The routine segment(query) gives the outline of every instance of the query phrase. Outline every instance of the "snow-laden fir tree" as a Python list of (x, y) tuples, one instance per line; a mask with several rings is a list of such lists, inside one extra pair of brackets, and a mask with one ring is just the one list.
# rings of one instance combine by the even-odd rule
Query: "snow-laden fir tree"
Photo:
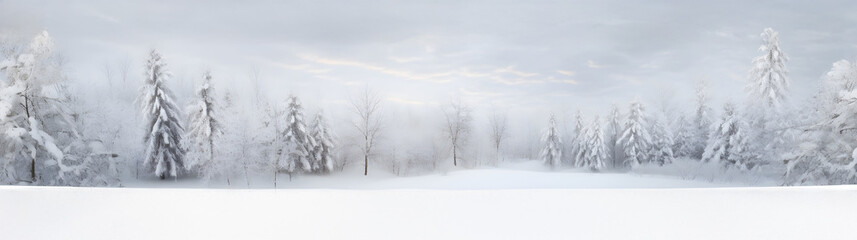
[(623, 148), (625, 156), (624, 167), (636, 167), (648, 161), (649, 157), (648, 151), (651, 145), (651, 138), (645, 126), (645, 121), (644, 108), (643, 104), (638, 101), (635, 101), (630, 104), (628, 117), (626, 121), (622, 136), (619, 141)]
[(598, 116), (594, 117), (591, 127), (589, 128), (586, 147), (587, 151), (584, 160), (584, 167), (585, 167), (593, 171), (599, 171), (606, 168), (606, 162), (609, 158), (608, 148), (604, 141), (604, 133)]
[(330, 130), (328, 125), (322, 113), (317, 113), (312, 124), (310, 134), (315, 143), (311, 151), (311, 168), (314, 173), (327, 173), (333, 170), (334, 166), (334, 159), (333, 152), (335, 145), (334, 137)]
[(620, 144), (619, 141), (623, 132), (621, 120), (621, 114), (619, 108), (614, 104), (611, 108), (610, 114), (608, 115), (605, 142), (609, 156), (607, 163), (608, 167), (615, 168), (622, 165), (624, 158), (624, 150)]
[(748, 151), (747, 147), (749, 144), (747, 135), (748, 127), (736, 112), (736, 108), (734, 104), (730, 103), (726, 103), (723, 110), (722, 117), (719, 122), (712, 127), (709, 140), (701, 161), (706, 162), (721, 163), (727, 167), (735, 167), (742, 170), (748, 170), (755, 166), (755, 158), (752, 152)]
[(542, 140), (544, 145), (541, 153), (541, 157), (545, 165), (550, 167), (552, 169), (557, 169), (561, 167), (562, 147), (562, 141), (558, 130), (555, 116), (552, 113), (550, 116), (548, 129), (546, 130)]
[(800, 147), (790, 156), (786, 158), (787, 165), (786, 184), (857, 184), (857, 139), (857, 64), (842, 60), (833, 64), (832, 68), (826, 75), (822, 90), (815, 98), (815, 111), (811, 120), (815, 122), (805, 129), (800, 140)]
[(569, 143), (569, 151), (565, 154), (568, 155), (569, 163), (573, 166), (577, 166), (581, 152), (585, 150), (582, 146), (586, 143), (582, 139), (586, 137), (585, 130), (586, 132), (585, 126), (584, 117), (581, 111), (578, 111), (575, 117), (575, 125), (574, 130), (573, 137)]
[(591, 129), (588, 127), (582, 127), (581, 130), (576, 138), (576, 148), (574, 149), (576, 152), (574, 167), (580, 168), (584, 168), (588, 166), (587, 158), (591, 150), (588, 145), (591, 139)]
[(202, 77), (202, 82), (196, 92), (196, 96), (186, 110), (188, 115), (189, 124), (187, 134), (185, 138), (187, 150), (185, 161), (185, 168), (190, 172), (195, 172), (207, 181), (216, 175), (223, 175), (224, 166), (222, 166), (222, 162), (223, 158), (218, 156), (216, 152), (217, 146), (223, 133), (221, 123), (217, 115), (217, 107), (215, 104), (216, 99), (211, 81), (212, 77), (210, 72), (206, 71)]
[(695, 101), (696, 105), (694, 113), (693, 124), (693, 135), (688, 144), (692, 150), (690, 153), (690, 157), (697, 159), (701, 159), (706, 147), (712, 122), (712, 108), (708, 104), (707, 82), (703, 81), (699, 81), (696, 86), (695, 91)]
[(152, 50), (146, 65), (144, 81), (138, 101), (141, 105), (143, 114), (146, 119), (144, 143), (146, 147), (143, 161), (145, 166), (153, 171), (154, 175), (164, 180), (167, 176), (178, 177), (184, 167), (185, 150), (181, 145), (184, 130), (181, 123), (181, 113), (174, 100), (173, 94), (166, 84), (171, 75), (166, 68), (166, 64), (161, 56), (156, 50)]
[(674, 143), (670, 130), (657, 118), (653, 118), (651, 124), (650, 130), (652, 141), (649, 155), (652, 162), (656, 164), (661, 165), (672, 163), (674, 156), (673, 150), (672, 150)]
[[(0, 168), (0, 182), (10, 183), (20, 181), (46, 185), (100, 185), (112, 185), (118, 181), (115, 165), (110, 158), (114, 156), (100, 148), (99, 139), (87, 139), (78, 131), (79, 123), (75, 121), (76, 113), (70, 107), (73, 98), (64, 83), (66, 79), (62, 72), (62, 61), (53, 51), (54, 43), (47, 32), (40, 32), (27, 47), (21, 47), (22, 52), (8, 53), (10, 58), (0, 62), (0, 71), (5, 72), (5, 80), (0, 77)], [(21, 176), (14, 170), (16, 165), (26, 167), (29, 173)]]
[(287, 100), (287, 106), (284, 118), (280, 120), (284, 121), (282, 130), (277, 137), (277, 143), (278, 151), (274, 160), (278, 171), (284, 171), (290, 174), (297, 173), (301, 171), (311, 171), (311, 165), (310, 161), (311, 155), (311, 150), (315, 144), (307, 131), (306, 125), (304, 121), (303, 108), (298, 98), (294, 95), (290, 95)]
[(774, 108), (780, 105), (785, 98), (789, 85), (785, 63), (789, 60), (779, 47), (778, 33), (770, 28), (766, 28), (761, 35), (764, 44), (758, 50), (763, 53), (752, 61), (753, 67), (750, 72), (750, 82), (747, 89), (754, 98), (769, 108)]
[(763, 54), (752, 61), (753, 67), (750, 71), (749, 82), (747, 86), (748, 98), (747, 108), (744, 113), (750, 127), (749, 137), (753, 139), (749, 148), (761, 156), (763, 161), (776, 163), (782, 160), (782, 155), (791, 149), (792, 135), (790, 118), (784, 115), (784, 102), (788, 92), (789, 82), (787, 78), (787, 70), (784, 64), (789, 60), (779, 47), (778, 33), (767, 27), (761, 35), (763, 43), (759, 50)]
[(694, 139), (695, 128), (691, 122), (682, 114), (676, 121), (676, 131), (674, 135), (674, 142), (672, 148), (673, 153), (675, 158), (691, 157), (693, 156), (694, 148), (693, 143)]

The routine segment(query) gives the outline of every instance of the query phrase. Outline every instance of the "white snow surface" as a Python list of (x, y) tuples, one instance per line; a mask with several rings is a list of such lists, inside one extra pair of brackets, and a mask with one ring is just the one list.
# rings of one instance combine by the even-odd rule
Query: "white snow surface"
[[(483, 169), (450, 171), (446, 174), (414, 177), (374, 176), (365, 177), (346, 172), (341, 175), (296, 178), (289, 183), (287, 176), (280, 186), (292, 189), (195, 189), (183, 188), (204, 186), (196, 180), (160, 181), (161, 188), (100, 188), (0, 186), (0, 239), (505, 239), (853, 239), (853, 213), (857, 212), (857, 186), (795, 187), (719, 187), (729, 185), (659, 176), (615, 173), (593, 173), (574, 171), (548, 172), (533, 163), (525, 163), (530, 169)], [(138, 185), (155, 184), (142, 181)]]

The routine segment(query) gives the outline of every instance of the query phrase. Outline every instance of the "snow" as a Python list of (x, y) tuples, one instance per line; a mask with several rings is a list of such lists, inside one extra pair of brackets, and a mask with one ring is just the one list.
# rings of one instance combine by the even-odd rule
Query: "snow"
[[(534, 189), (468, 190), (388, 189), (382, 190), (274, 189), (260, 190), (210, 189), (92, 188), (0, 186), (0, 238), (5, 239), (370, 239), (844, 239), (853, 233), (853, 213), (857, 211), (857, 186), (741, 188), (675, 189)], [(539, 173), (550, 176), (566, 174), (574, 180), (586, 180), (585, 176), (610, 178), (615, 176), (599, 174)], [(449, 175), (449, 180), (461, 180), (457, 175)]]

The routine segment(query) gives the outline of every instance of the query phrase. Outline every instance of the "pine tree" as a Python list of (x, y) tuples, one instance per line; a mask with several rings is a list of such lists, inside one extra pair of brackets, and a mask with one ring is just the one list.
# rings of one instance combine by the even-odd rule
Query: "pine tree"
[(619, 108), (615, 104), (611, 107), (611, 111), (608, 117), (608, 124), (606, 133), (605, 142), (609, 156), (607, 165), (611, 168), (616, 168), (619, 166), (621, 166), (624, 160), (624, 156), (623, 149), (619, 142), (623, 131), (622, 126), (621, 119), (620, 121), (621, 116)]
[(651, 145), (651, 138), (645, 127), (644, 107), (641, 102), (635, 101), (630, 104), (629, 113), (622, 136), (619, 141), (624, 149), (624, 153), (626, 157), (624, 163), (624, 167), (635, 167), (641, 165), (649, 160), (648, 151)]
[(334, 138), (323, 116), (321, 113), (317, 113), (311, 128), (311, 138), (314, 139), (315, 144), (311, 152), (311, 159), (312, 171), (318, 173), (327, 173), (333, 170), (334, 162), (333, 150), (335, 146)]
[(562, 141), (559, 133), (557, 127), (555, 115), (551, 113), (549, 121), (549, 127), (546, 131), (543, 138), (544, 147), (541, 153), (541, 157), (543, 160), (546, 166), (548, 166), (552, 169), (556, 169), (561, 167), (562, 147)]
[(278, 153), (276, 154), (275, 165), (279, 171), (285, 171), (291, 174), (303, 171), (311, 171), (310, 156), (312, 148), (315, 144), (308, 134), (304, 120), (303, 108), (300, 102), (296, 96), (290, 95), (287, 101), (287, 107), (284, 120), (285, 121), (283, 131), (278, 136)]
[(609, 156), (608, 149), (604, 141), (604, 133), (597, 115), (593, 120), (589, 133), (587, 147), (587, 155), (585, 159), (585, 167), (586, 167), (593, 171), (599, 171), (604, 169)]
[(574, 130), (573, 137), (569, 143), (570, 147), (570, 151), (566, 154), (570, 155), (570, 162), (573, 166), (577, 167), (580, 161), (581, 152), (585, 151), (584, 144), (585, 146), (585, 140), (583, 140), (586, 136), (584, 122), (584, 118), (582, 112), (578, 111), (575, 118), (575, 126)]
[(765, 105), (766, 108), (777, 108), (785, 98), (789, 85), (787, 78), (787, 70), (784, 63), (789, 60), (779, 47), (778, 33), (770, 28), (766, 28), (761, 35), (764, 44), (759, 49), (763, 54), (752, 61), (753, 67), (750, 72), (751, 80), (747, 88), (751, 95)]
[(778, 33), (767, 27), (761, 35), (763, 43), (759, 50), (763, 54), (752, 61), (753, 67), (750, 71), (750, 80), (747, 86), (748, 94), (748, 104), (745, 113), (751, 131), (747, 133), (752, 140), (749, 151), (754, 151), (766, 161), (780, 161), (784, 152), (791, 148), (792, 138), (789, 128), (791, 119), (783, 115), (783, 104), (788, 91), (789, 83), (787, 76), (788, 72), (785, 66), (788, 59), (779, 46)]
[(186, 157), (185, 168), (189, 171), (195, 172), (208, 181), (215, 175), (221, 175), (225, 168), (222, 164), (223, 158), (216, 155), (217, 144), (223, 134), (221, 123), (219, 119), (216, 115), (217, 109), (215, 103), (214, 89), (211, 83), (211, 73), (206, 71), (203, 75), (203, 81), (196, 93), (196, 98), (187, 108), (189, 123), (189, 129), (185, 138), (188, 142), (187, 146), (188, 148)]
[(656, 118), (652, 120), (650, 131), (652, 138), (652, 143), (649, 155), (650, 155), (651, 161), (662, 166), (662, 165), (672, 163), (674, 156), (673, 150), (672, 150), (674, 143), (672, 135), (667, 127)]
[(146, 126), (146, 134), (144, 138), (146, 149), (144, 164), (151, 169), (157, 178), (164, 179), (168, 176), (177, 177), (183, 168), (185, 151), (181, 145), (182, 141), (183, 129), (180, 119), (180, 111), (175, 102), (172, 93), (166, 84), (171, 75), (166, 69), (166, 64), (161, 56), (156, 50), (152, 50), (146, 65), (144, 83), (138, 100), (147, 119)]
[(672, 150), (676, 158), (688, 157), (692, 157), (694, 149), (693, 142), (695, 127), (682, 115), (677, 119), (676, 124), (676, 131), (673, 145)]
[(747, 170), (753, 168), (756, 163), (752, 153), (748, 151), (747, 147), (749, 144), (746, 133), (748, 129), (744, 122), (736, 112), (735, 105), (731, 103), (724, 104), (723, 115), (719, 123), (712, 128), (709, 141), (702, 159), (703, 162), (710, 162), (721, 163), (728, 167), (735, 167), (742, 170)]

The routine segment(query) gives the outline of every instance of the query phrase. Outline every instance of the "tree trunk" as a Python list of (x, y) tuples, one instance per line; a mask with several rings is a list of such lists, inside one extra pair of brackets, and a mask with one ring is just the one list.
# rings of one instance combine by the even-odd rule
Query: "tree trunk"
[(35, 183), (37, 179), (36, 173), (35, 170), (35, 163), (36, 165), (35, 159), (32, 159), (31, 162), (31, 166), (30, 171), (32, 179), (32, 183)]
[(274, 186), (276, 190), (277, 187), (277, 172), (275, 169), (274, 174)]
[(364, 154), (364, 176), (367, 176), (368, 174), (368, 154)]
[(454, 166), (457, 166), (457, 154), (456, 149), (457, 148), (453, 147), (453, 152)]

